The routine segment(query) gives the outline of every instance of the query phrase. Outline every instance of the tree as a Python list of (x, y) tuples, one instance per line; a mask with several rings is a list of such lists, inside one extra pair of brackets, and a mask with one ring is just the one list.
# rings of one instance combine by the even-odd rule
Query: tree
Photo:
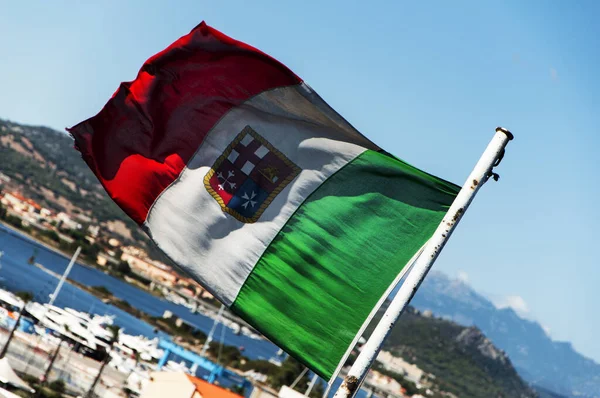
[(209, 344), (208, 352), (212, 357), (216, 358), (218, 363), (225, 366), (237, 365), (242, 357), (241, 353), (237, 347), (233, 346), (228, 346), (224, 345), (220, 342), (214, 342)]
[[(133, 349), (133, 353), (132, 355), (135, 362), (133, 367), (129, 373), (126, 380), (123, 390), (127, 398), (131, 397), (136, 396), (137, 396), (137, 394), (129, 388), (129, 383), (131, 383), (131, 377), (138, 365), (141, 358), (140, 353), (135, 349)], [(141, 384), (139, 384), (138, 385), (138, 391), (141, 387)], [(141, 381), (138, 381), (138, 383), (141, 383)]]
[(31, 292), (27, 291), (20, 291), (14, 294), (18, 297), (26, 304), (33, 300), (34, 296)]
[(27, 291), (20, 291), (15, 294), (22, 300), (22, 304), (17, 317), (16, 321), (14, 325), (11, 329), (7, 340), (2, 349), (0, 353), (0, 358), (2, 358), (6, 355), (9, 345), (20, 322), (23, 313), (25, 309), (26, 304), (30, 302), (34, 297), (32, 293)]
[(94, 395), (94, 390), (102, 375), (104, 369), (110, 359), (110, 353), (113, 348), (115, 343), (118, 342), (119, 338), (120, 331), (120, 327), (113, 325), (109, 325), (108, 328), (111, 333), (110, 340), (110, 346), (106, 356), (103, 361), (101, 365), (97, 375), (92, 384), (86, 395), (86, 398), (90, 398)]
[(245, 396), (245, 386), (241, 385), (234, 384), (229, 388), (230, 390), (231, 391), (239, 395), (244, 396)]
[(41, 235), (46, 237), (53, 241), (58, 243), (60, 242), (60, 238), (57, 232), (53, 230), (46, 230), (41, 232)]
[(116, 267), (116, 271), (121, 274), (124, 275), (128, 275), (131, 273), (131, 269), (129, 263), (125, 261), (120, 261), (118, 265)]
[(322, 398), (325, 391), (324, 384), (319, 380), (317, 380), (317, 381), (309, 395), (310, 398)]
[[(65, 339), (65, 335), (61, 334), (60, 340), (50, 360), (50, 362), (45, 371), (41, 379), (40, 387), (37, 390), (36, 397), (39, 397), (43, 392), (43, 388), (46, 384), (51, 371), (60, 351), (61, 346)], [(69, 329), (68, 325), (63, 325), (65, 332), (68, 333)]]
[[(273, 388), (278, 389), (282, 386), (285, 385), (289, 386), (293, 384), (296, 379), (304, 372), (305, 366), (290, 357), (287, 357), (279, 368), (269, 376), (269, 383)], [(296, 384), (297, 388), (308, 385), (308, 378), (305, 373)]]
[(84, 239), (82, 240), (76, 240), (77, 243), (81, 245), (82, 249), (82, 254), (90, 259), (96, 259), (101, 249), (98, 245), (94, 244), (90, 245), (88, 241)]
[(9, 224), (17, 228), (22, 229), (23, 229), (23, 226), (21, 218), (8, 214), (6, 214), (5, 217), (5, 221)]
[(130, 375), (134, 372), (138, 365), (141, 358), (140, 353), (135, 349), (133, 349), (133, 354), (132, 354), (134, 361), (134, 366), (131, 371), (130, 374)]
[(66, 386), (64, 381), (59, 379), (58, 379), (50, 383), (48, 387), (52, 390), (62, 395), (66, 392)]
[(112, 292), (107, 288), (104, 286), (92, 286), (92, 290), (93, 290), (101, 295), (106, 296), (112, 296)]

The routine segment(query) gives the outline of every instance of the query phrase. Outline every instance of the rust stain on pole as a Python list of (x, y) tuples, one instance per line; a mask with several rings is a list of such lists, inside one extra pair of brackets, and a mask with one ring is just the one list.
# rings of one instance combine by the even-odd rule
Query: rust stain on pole
[(346, 376), (341, 386), (340, 387), (341, 390), (345, 390), (345, 396), (349, 397), (353, 397), (358, 387), (359, 383), (359, 381), (357, 377), (349, 375), (350, 376)]
[(464, 211), (464, 208), (462, 207), (458, 209), (452, 219), (453, 223), (455, 223), (460, 217)]

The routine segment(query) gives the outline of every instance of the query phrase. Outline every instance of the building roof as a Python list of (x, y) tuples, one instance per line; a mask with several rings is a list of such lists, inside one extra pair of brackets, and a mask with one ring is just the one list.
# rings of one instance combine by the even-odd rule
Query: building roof
[(12, 196), (18, 200), (22, 202), (26, 200), (26, 198), (17, 192), (15, 191), (11, 192), (6, 194)]
[(200, 394), (202, 398), (243, 398), (242, 396), (234, 393), (228, 390), (213, 384), (201, 379), (188, 375), (187, 374), (188, 379), (195, 385), (196, 391)]
[(40, 205), (31, 199), (27, 199), (26, 202), (27, 203), (33, 207), (37, 210), (41, 210), (42, 209), (41, 205)]

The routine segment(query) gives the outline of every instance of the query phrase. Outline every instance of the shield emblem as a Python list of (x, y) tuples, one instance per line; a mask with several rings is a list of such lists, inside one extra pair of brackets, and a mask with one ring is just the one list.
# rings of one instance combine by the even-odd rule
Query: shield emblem
[(301, 169), (249, 126), (246, 126), (236, 137), (216, 161), (204, 179), (204, 185), (213, 198), (218, 202), (224, 212), (228, 213), (240, 221), (246, 223), (253, 223), (257, 221), (268, 206), (279, 193), (300, 173)]

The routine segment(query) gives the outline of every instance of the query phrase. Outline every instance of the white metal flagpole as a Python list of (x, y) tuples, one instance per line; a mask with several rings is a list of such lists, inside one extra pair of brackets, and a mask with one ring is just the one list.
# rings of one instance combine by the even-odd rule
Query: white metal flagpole
[(498, 127), (494, 136), (471, 173), (440, 224), (424, 248), (422, 253), (414, 263), (411, 270), (368, 340), (363, 347), (361, 351), (341, 385), (336, 392), (334, 398), (352, 398), (363, 382), (366, 375), (378, 354), (385, 340), (396, 322), (414, 295), (451, 235), (481, 186), (492, 176), (497, 180), (497, 175), (492, 172), (493, 168), (499, 164), (504, 154), (504, 149), (513, 136), (508, 130)]

